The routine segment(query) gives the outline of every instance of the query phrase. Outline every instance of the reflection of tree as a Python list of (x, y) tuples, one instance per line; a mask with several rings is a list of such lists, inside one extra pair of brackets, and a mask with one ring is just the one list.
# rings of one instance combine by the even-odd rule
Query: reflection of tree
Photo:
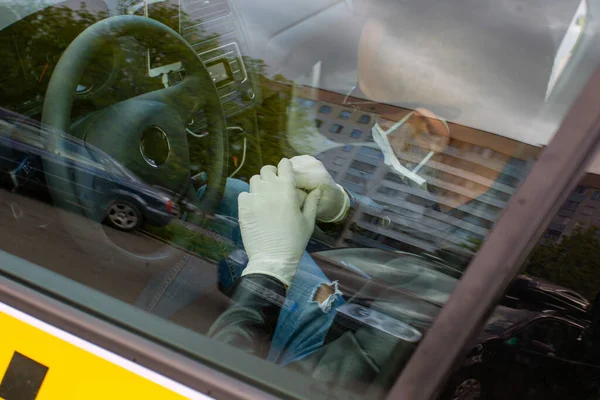
[[(49, 7), (32, 14), (5, 29), (0, 36), (0, 70), (3, 71), (2, 88), (2, 103), (21, 105), (25, 102), (35, 100), (37, 95), (42, 95), (59, 57), (73, 39), (86, 28), (99, 20), (107, 17), (107, 13), (103, 11), (93, 11), (86, 8), (83, 2), (80, 9), (72, 9), (65, 6), (59, 7)], [(90, 68), (90, 78), (102, 70), (104, 75), (111, 68), (101, 69), (106, 66), (102, 61), (108, 57), (98, 57)], [(20, 8), (27, 9), (28, 4), (24, 2), (16, 5), (18, 12)]]
[(293, 83), (280, 74), (269, 77), (267, 73), (267, 67), (262, 60), (253, 59), (249, 57), (244, 57), (244, 62), (250, 76), (254, 78), (260, 97), (260, 101), (254, 108), (257, 121), (257, 135), (247, 136), (249, 148), (247, 161), (238, 176), (249, 177), (257, 173), (263, 165), (277, 165), (282, 157), (293, 157), (299, 153), (290, 143), (290, 139), (293, 134), (299, 141), (309, 137), (310, 132), (315, 129), (315, 123), (305, 110), (295, 104)]
[[(596, 226), (576, 229), (571, 236), (566, 236), (558, 243), (552, 243), (538, 244), (532, 251), (522, 269), (526, 274), (541, 278), (579, 293), (588, 299), (593, 300), (600, 290), (600, 228)], [(436, 255), (449, 264), (462, 270), (466, 268), (483, 243), (481, 239), (472, 239), (462, 246), (437, 250)]]
[(527, 274), (547, 279), (557, 284), (573, 290), (592, 300), (600, 290), (600, 240), (599, 236), (600, 228), (596, 226), (585, 228), (577, 228), (570, 236), (566, 236), (558, 243), (539, 244), (532, 252), (525, 266)]

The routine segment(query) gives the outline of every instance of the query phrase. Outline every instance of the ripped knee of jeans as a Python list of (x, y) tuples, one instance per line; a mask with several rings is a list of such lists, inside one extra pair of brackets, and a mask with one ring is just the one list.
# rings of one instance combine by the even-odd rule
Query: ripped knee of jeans
[(322, 311), (326, 313), (330, 311), (335, 301), (342, 293), (338, 287), (338, 280), (331, 283), (323, 283), (318, 286), (312, 293), (310, 303), (317, 303), (319, 307)]

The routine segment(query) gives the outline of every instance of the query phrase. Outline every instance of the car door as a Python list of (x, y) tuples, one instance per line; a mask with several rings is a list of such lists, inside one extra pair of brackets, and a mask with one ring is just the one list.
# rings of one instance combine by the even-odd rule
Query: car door
[(574, 321), (567, 322), (567, 339), (564, 345), (559, 356), (566, 363), (567, 371), (565, 371), (565, 376), (569, 381), (563, 396), (570, 396), (583, 399), (593, 399), (597, 398), (600, 391), (600, 364), (595, 358), (589, 348), (587, 332), (587, 326)]
[(518, 342), (514, 356), (514, 366), (523, 376), (522, 384), (518, 394), (524, 398), (541, 399), (557, 399), (564, 395), (570, 385), (569, 378), (570, 374), (568, 362), (561, 357), (566, 352), (565, 348), (569, 346), (568, 339), (568, 325), (557, 319), (549, 318), (541, 318), (526, 325), (518, 334)]

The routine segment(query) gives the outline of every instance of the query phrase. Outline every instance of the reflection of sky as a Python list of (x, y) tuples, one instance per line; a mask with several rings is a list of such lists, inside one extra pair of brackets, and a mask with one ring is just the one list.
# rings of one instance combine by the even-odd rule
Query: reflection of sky
[[(580, 0), (568, 0), (559, 2), (504, 0), (469, 0), (457, 6), (456, 2), (406, 1), (392, 8), (382, 2), (373, 2), (372, 18), (387, 32), (385, 39), (373, 44), (377, 59), (360, 61), (379, 67), (375, 83), (372, 75), (367, 85), (375, 90), (364, 90), (380, 101), (403, 105), (449, 104), (461, 110), (451, 121), (536, 144), (545, 144), (556, 127), (556, 121), (546, 120), (532, 123), (542, 106), (555, 55)], [(357, 50), (364, 19), (351, 13), (346, 1), (319, 12), (327, 1), (287, 1), (285, 8), (274, 0), (257, 0), (245, 5), (238, 4), (257, 57), (265, 60), (273, 72), (283, 73), (287, 78), (310, 84), (312, 65), (322, 60), (320, 87), (345, 94), (357, 82)], [(384, 18), (393, 15), (393, 23), (385, 23)]]

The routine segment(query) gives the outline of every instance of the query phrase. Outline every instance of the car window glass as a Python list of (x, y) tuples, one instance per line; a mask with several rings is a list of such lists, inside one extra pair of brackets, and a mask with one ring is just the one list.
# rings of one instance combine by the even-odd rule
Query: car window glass
[(21, 124), (8, 120), (1, 120), (2, 128), (0, 135), (30, 146), (32, 146), (41, 149), (45, 149), (44, 140), (36, 131), (36, 128), (32, 128), (26, 125)]
[(526, 328), (522, 337), (525, 342), (525, 346), (526, 346), (533, 351), (540, 351), (540, 347), (537, 347), (540, 343), (547, 346), (551, 350), (556, 353), (560, 350), (562, 345), (565, 341), (565, 335), (566, 331), (565, 327), (558, 322), (554, 321), (542, 321), (540, 322), (535, 322)]
[[(0, 208), (5, 223), (0, 249), (29, 265), (17, 278), (156, 341), (274, 392), (303, 397), (384, 397), (457, 286), (466, 269), (553, 136), (597, 61), (589, 47), (597, 35), (589, 19), (594, 1), (567, 0), (559, 4), (482, 1), (292, 1), (284, 9), (273, 1), (70, 0), (40, 5), (36, 0), (0, 4), (1, 65), (0, 106), (1, 117), (0, 178), (7, 201)], [(487, 349), (489, 337), (511, 348), (514, 337), (538, 342), (557, 354), (584, 353), (581, 346), (570, 346), (571, 329), (588, 332), (590, 305), (597, 292), (593, 262), (585, 257), (596, 247), (598, 168), (591, 171), (562, 205), (527, 262), (487, 321), (477, 345)], [(536, 319), (567, 311), (575, 316), (574, 329), (549, 321), (533, 322), (526, 335), (520, 330)], [(19, 142), (45, 150), (34, 156), (15, 151)], [(57, 289), (40, 276), (50, 271), (63, 278)], [(91, 295), (78, 298), (73, 281), (110, 301)], [(584, 260), (578, 273), (563, 270), (562, 264)]]

